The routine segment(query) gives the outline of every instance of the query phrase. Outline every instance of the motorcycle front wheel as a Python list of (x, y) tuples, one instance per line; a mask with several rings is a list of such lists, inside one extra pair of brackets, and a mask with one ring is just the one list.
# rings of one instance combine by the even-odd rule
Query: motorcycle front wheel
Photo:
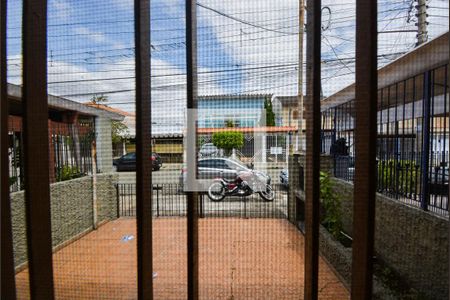
[(214, 182), (208, 189), (208, 197), (213, 201), (222, 201), (225, 197), (225, 187), (219, 182)]
[(272, 188), (269, 184), (267, 184), (264, 191), (260, 191), (259, 194), (265, 201), (273, 201), (275, 196), (275, 193)]

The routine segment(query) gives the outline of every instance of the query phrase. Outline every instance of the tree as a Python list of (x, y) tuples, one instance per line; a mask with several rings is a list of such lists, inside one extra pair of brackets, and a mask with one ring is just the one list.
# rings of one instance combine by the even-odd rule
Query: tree
[[(111, 128), (112, 140), (113, 144), (117, 144), (120, 143), (126, 139), (128, 135), (128, 127), (121, 121), (116, 121), (112, 120), (111, 123), (112, 130)], [(100, 104), (106, 106), (109, 100), (107, 96), (103, 95), (95, 95), (91, 98), (91, 102), (95, 104), (100, 105)]]
[(264, 103), (264, 108), (266, 112), (266, 126), (275, 126), (275, 115), (273, 111), (272, 104), (273, 103), (269, 100), (271, 99), (266, 99)]
[(213, 134), (212, 139), (213, 144), (217, 147), (224, 150), (225, 151), (225, 155), (229, 156), (231, 153), (233, 149), (241, 148), (244, 144), (244, 137), (243, 133), (239, 132), (231, 131), (225, 131), (221, 132), (217, 132)]
[(113, 144), (121, 143), (124, 139), (125, 141), (128, 135), (128, 128), (123, 122), (119, 121), (113, 121), (115, 120), (111, 121), (111, 128), (112, 140)]
[(95, 95), (91, 98), (91, 102), (95, 104), (104, 104), (106, 107), (106, 103), (108, 102), (108, 97), (104, 95)]
[(225, 127), (230, 128), (236, 127), (235, 126), (235, 124), (233, 120), (226, 120), (225, 123)]

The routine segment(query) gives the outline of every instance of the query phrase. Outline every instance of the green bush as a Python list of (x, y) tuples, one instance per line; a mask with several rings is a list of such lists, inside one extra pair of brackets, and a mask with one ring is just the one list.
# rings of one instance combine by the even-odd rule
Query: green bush
[(266, 112), (266, 126), (275, 126), (275, 114), (273, 111), (272, 103), (270, 99), (266, 99), (264, 103), (264, 108)]
[(17, 180), (18, 182), (18, 177), (16, 176), (12, 176), (14, 177), (9, 177), (9, 186), (11, 186), (15, 184), (16, 184)]
[(394, 192), (396, 191), (402, 193), (413, 193), (417, 191), (418, 167), (414, 161), (406, 160), (387, 160), (378, 162), (378, 176), (379, 188), (385, 190)]
[(84, 174), (75, 166), (65, 166), (57, 168), (56, 177), (56, 181), (64, 181), (73, 179), (78, 178), (84, 176)]
[(320, 172), (320, 194), (322, 209), (322, 218), (321, 223), (338, 241), (341, 237), (341, 232), (343, 227), (341, 219), (342, 217), (341, 202), (338, 196), (333, 192), (331, 183), (330, 178), (328, 174), (324, 172)]
[(224, 150), (226, 155), (230, 155), (232, 150), (235, 149), (241, 148), (244, 144), (244, 137), (243, 133), (239, 132), (231, 131), (225, 131), (223, 132), (217, 132), (213, 134), (212, 139), (213, 144), (217, 147)]

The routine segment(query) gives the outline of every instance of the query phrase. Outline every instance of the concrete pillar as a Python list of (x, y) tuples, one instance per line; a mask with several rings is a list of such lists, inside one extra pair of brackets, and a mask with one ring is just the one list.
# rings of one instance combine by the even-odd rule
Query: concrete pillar
[(262, 163), (266, 163), (267, 161), (267, 136), (266, 134), (262, 134), (261, 137), (261, 147), (262, 151), (261, 156), (261, 161)]
[(97, 167), (101, 173), (107, 173), (113, 171), (113, 160), (112, 153), (113, 155), (112, 142), (112, 137), (111, 132), (112, 128), (110, 119), (102, 117), (96, 117), (95, 120), (96, 144), (97, 148)]
[(290, 131), (286, 137), (286, 147), (285, 152), (286, 164), (289, 165), (289, 157), (292, 153), (291, 148), (291, 142), (290, 140), (292, 136)]

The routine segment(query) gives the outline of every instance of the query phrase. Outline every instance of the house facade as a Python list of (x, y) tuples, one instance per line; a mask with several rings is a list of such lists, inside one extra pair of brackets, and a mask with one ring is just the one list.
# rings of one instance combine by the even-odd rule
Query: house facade
[(281, 106), (277, 98), (270, 94), (257, 94), (253, 95), (228, 95), (202, 96), (198, 97), (198, 128), (221, 128), (226, 127), (231, 124), (235, 127), (241, 127), (246, 128), (251, 127), (264, 126), (265, 116), (262, 115), (266, 103), (270, 103), (275, 114), (275, 125), (281, 125)]
[[(92, 173), (94, 164), (98, 172), (107, 173), (112, 171), (112, 155), (111, 120), (120, 121), (124, 118), (119, 114), (87, 106), (77, 102), (53, 95), (48, 95), (48, 119), (49, 137), (48, 141), (49, 147), (49, 174), (51, 183), (84, 176)], [(23, 139), (22, 135), (23, 129), (22, 121), (23, 117), (22, 89), (19, 85), (8, 84), (8, 133), (9, 141), (8, 146), (10, 190), (17, 191), (23, 189)], [(96, 160), (93, 156), (92, 149), (96, 151)]]

